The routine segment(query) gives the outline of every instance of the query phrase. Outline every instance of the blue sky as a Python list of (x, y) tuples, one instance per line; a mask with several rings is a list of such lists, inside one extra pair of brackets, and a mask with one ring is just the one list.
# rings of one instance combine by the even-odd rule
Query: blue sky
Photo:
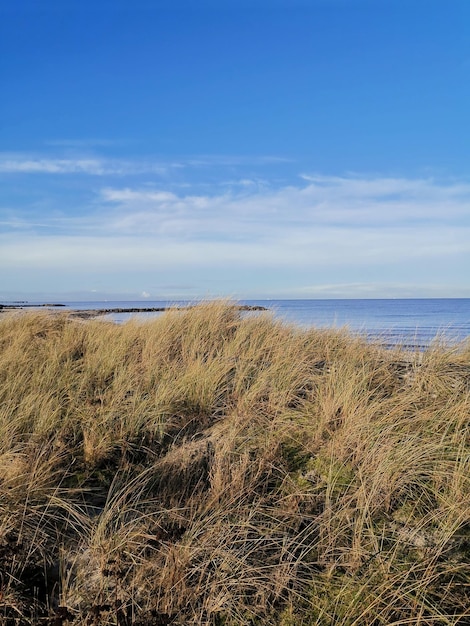
[(470, 297), (470, 3), (465, 0), (250, 0), (80, 0), (1, 0), (0, 11), (0, 299), (154, 299), (229, 296), (244, 298), (415, 297)]

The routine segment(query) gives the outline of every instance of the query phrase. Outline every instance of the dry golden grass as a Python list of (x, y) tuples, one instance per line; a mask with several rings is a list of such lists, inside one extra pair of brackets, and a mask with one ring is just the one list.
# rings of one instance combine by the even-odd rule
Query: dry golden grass
[(424, 353), (388, 350), (342, 331), (304, 330), (278, 322), (266, 314), (244, 316), (229, 302), (201, 305), (187, 311), (170, 311), (155, 320), (117, 325), (100, 320), (83, 323), (61, 314), (8, 314), (0, 318), (0, 624), (103, 625), (311, 626), (462, 625), (470, 624), (470, 346), (451, 348), (436, 343)]

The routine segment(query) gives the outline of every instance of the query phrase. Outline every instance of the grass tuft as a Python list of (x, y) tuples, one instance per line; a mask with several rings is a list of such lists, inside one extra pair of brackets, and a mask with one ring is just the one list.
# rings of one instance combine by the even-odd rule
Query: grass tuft
[(129, 321), (121, 326), (101, 321), (80, 321), (58, 313), (3, 314), (0, 323), (0, 624), (159, 626), (167, 624), (221, 626), (297, 626), (464, 625), (470, 623), (470, 357), (468, 343), (451, 349), (438, 341), (423, 353), (387, 349), (341, 330), (305, 330), (276, 321), (268, 314), (242, 314), (231, 302), (217, 302), (184, 311), (171, 310), (151, 321)]

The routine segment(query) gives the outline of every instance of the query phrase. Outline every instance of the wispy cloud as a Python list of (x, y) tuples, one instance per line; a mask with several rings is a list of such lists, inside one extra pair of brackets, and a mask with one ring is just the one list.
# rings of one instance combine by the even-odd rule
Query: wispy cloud
[[(104, 186), (82, 215), (44, 215), (26, 230), (24, 217), (10, 214), (7, 220), (11, 233), (0, 237), (0, 266), (13, 271), (25, 271), (29, 268), (93, 273), (94, 267), (113, 275), (144, 275), (165, 270), (169, 281), (187, 280), (202, 285), (210, 276), (223, 274), (226, 285), (238, 284), (243, 279), (265, 285), (268, 278), (277, 283), (277, 293), (319, 296), (346, 294), (346, 284), (357, 293), (378, 293), (376, 285), (387, 283), (406, 284), (408, 279), (425, 284), (444, 272), (460, 285), (466, 282), (464, 268), (470, 256), (470, 186), (468, 182), (379, 177), (303, 175), (299, 184), (276, 188), (247, 185), (227, 189), (222, 193), (208, 194), (175, 192), (161, 186)], [(397, 287), (397, 294), (405, 292)]]
[(220, 195), (182, 195), (162, 190), (135, 188), (106, 188), (101, 191), (101, 198), (104, 204), (111, 204), (114, 208), (108, 214), (109, 221), (105, 227), (131, 234), (155, 232), (179, 235), (184, 231), (191, 238), (203, 233), (214, 238), (223, 234), (233, 240), (246, 236), (262, 240), (295, 234), (299, 241), (330, 229), (349, 229), (366, 233), (371, 229), (406, 229), (413, 233), (429, 231), (434, 223), (448, 227), (469, 225), (470, 184), (458, 182), (444, 184), (433, 181), (384, 178), (359, 178), (308, 176), (307, 184), (276, 189), (246, 186), (241, 193), (231, 189)]
[[(224, 155), (198, 156), (190, 156), (171, 160), (151, 159), (124, 159), (99, 157), (82, 154), (86, 151), (90, 152), (94, 148), (113, 144), (104, 140), (58, 140), (48, 142), (50, 146), (64, 149), (65, 153), (72, 151), (83, 153), (78, 156), (56, 156), (21, 153), (0, 153), (0, 173), (17, 174), (85, 174), (95, 176), (115, 175), (156, 174), (165, 175), (170, 171), (179, 169), (228, 168), (243, 166), (263, 166), (291, 161), (282, 157), (270, 156), (228, 156)], [(252, 184), (248, 179), (241, 179), (238, 184)]]
[(187, 165), (192, 166), (207, 167), (220, 166), (263, 165), (282, 164), (295, 162), (292, 158), (274, 155), (197, 155), (187, 157), (182, 160)]
[(8, 158), (0, 160), (0, 172), (7, 173), (37, 173), (56, 174), (83, 173), (95, 175), (103, 175), (106, 170), (101, 161), (94, 159), (36, 159), (32, 158), (26, 159), (16, 159)]
[(94, 176), (123, 176), (146, 173), (151, 174), (166, 174), (170, 165), (164, 165), (157, 162), (141, 162), (111, 159), (87, 157), (65, 158), (53, 158), (22, 155), (0, 154), (0, 173), (9, 174), (45, 174), (52, 175), (75, 174), (84, 174)]

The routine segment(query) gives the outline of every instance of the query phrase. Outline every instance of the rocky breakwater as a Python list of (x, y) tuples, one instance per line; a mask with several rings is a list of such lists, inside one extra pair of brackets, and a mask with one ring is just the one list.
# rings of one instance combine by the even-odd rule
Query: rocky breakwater
[[(130, 314), (135, 313), (155, 313), (164, 312), (170, 310), (187, 310), (195, 307), (192, 306), (186, 306), (184, 307), (128, 307), (107, 308), (99, 309), (73, 310), (70, 312), (71, 316), (80, 318), (81, 319), (86, 319), (111, 314), (117, 314), (126, 313)], [(260, 305), (236, 305), (237, 310), (242, 311), (267, 311), (268, 309)]]
[[(164, 312), (170, 310), (187, 310), (193, 308), (193, 306), (187, 306), (183, 307), (121, 307), (93, 309), (65, 309), (70, 316), (82, 319), (87, 319), (110, 314), (115, 314), (126, 313), (130, 314), (135, 313), (155, 313)], [(17, 310), (40, 308), (54, 309), (67, 306), (63, 304), (54, 304), (46, 303), (40, 304), (18, 303), (0, 304), (0, 313)], [(245, 305), (235, 305), (238, 311), (267, 311), (266, 307), (259, 305)]]

